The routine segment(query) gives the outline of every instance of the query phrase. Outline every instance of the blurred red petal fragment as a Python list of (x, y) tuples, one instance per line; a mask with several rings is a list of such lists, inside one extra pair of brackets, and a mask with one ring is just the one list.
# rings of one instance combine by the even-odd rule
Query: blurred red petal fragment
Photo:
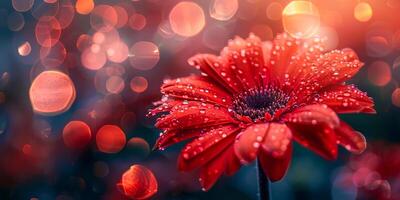
[(74, 148), (79, 149), (84, 147), (90, 142), (91, 136), (91, 132), (90, 128), (85, 122), (79, 121), (71, 121), (64, 127), (63, 132), (63, 139), (66, 146), (70, 148)]
[(158, 189), (158, 184), (156, 178), (152, 172), (147, 168), (141, 165), (132, 165), (129, 170), (126, 171), (122, 176), (121, 182), (118, 185), (121, 189), (124, 195), (131, 199), (137, 200), (148, 199), (156, 193)]

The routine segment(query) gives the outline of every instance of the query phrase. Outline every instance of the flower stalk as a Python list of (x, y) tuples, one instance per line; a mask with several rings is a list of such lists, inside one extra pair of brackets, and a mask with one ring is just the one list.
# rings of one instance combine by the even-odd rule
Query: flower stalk
[(259, 200), (272, 200), (271, 193), (270, 182), (268, 178), (265, 174), (262, 168), (261, 164), (258, 159), (256, 165), (258, 184), (259, 196)]

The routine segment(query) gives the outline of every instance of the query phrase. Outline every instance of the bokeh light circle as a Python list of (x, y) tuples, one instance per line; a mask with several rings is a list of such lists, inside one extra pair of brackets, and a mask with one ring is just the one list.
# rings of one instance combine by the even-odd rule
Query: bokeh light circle
[(139, 155), (141, 157), (145, 157), (149, 155), (151, 148), (150, 150), (150, 146), (147, 142), (147, 141), (142, 138), (138, 137), (134, 137), (130, 139), (129, 140), (127, 144), (127, 145), (132, 152), (135, 152), (135, 155)]
[(12, 5), (15, 10), (19, 12), (25, 12), (31, 9), (34, 3), (34, 0), (12, 0)]
[(238, 0), (212, 0), (210, 4), (210, 7), (209, 12), (211, 17), (217, 20), (224, 21), (226, 21), (232, 18), (236, 13), (238, 9), (239, 5), (239, 4)]
[(140, 200), (144, 199), (148, 199), (156, 193), (158, 189), (158, 184), (156, 179), (154, 175), (150, 170), (145, 167), (141, 165), (134, 165), (122, 175), (121, 181), (118, 185), (121, 189), (124, 194), (125, 195), (130, 198)]
[(86, 15), (90, 13), (94, 8), (95, 4), (94, 5), (94, 0), (77, 0), (75, 6), (75, 8), (77, 12), (78, 13), (82, 15)]
[(97, 70), (103, 67), (105, 64), (107, 60), (106, 53), (101, 48), (99, 45), (94, 44), (87, 48), (82, 52), (81, 57), (81, 62), (84, 67), (91, 70)]
[(96, 143), (98, 148), (101, 152), (108, 153), (116, 153), (122, 150), (124, 147), (126, 143), (126, 139), (125, 134), (118, 126), (112, 125), (103, 125), (98, 131), (96, 135)]
[(93, 29), (97, 30), (104, 29), (107, 31), (110, 30), (117, 25), (118, 21), (118, 15), (116, 11), (112, 6), (106, 5), (97, 5), (91, 12), (90, 19), (90, 23)]
[(118, 20), (117, 21), (116, 28), (121, 28), (127, 24), (128, 20), (128, 14), (124, 7), (118, 6), (113, 6), (113, 7), (117, 14), (118, 18), (117, 18)]
[(396, 107), (400, 107), (400, 88), (396, 88), (392, 93), (391, 100), (392, 100), (392, 104), (396, 106)]
[(147, 22), (145, 16), (141, 14), (137, 13), (133, 13), (129, 18), (128, 24), (131, 29), (138, 31), (142, 30), (146, 25)]
[(285, 31), (294, 37), (303, 38), (308, 38), (312, 36), (319, 31), (320, 23), (320, 17), (318, 9), (311, 1), (296, 0), (291, 2), (283, 9), (282, 16), (282, 20), (283, 26)]
[(145, 41), (141, 41), (136, 43), (130, 48), (129, 55), (129, 61), (132, 67), (136, 69), (143, 70), (148, 70), (153, 68), (158, 62), (160, 58), (159, 51), (158, 47), (154, 44), (155, 43)]
[(44, 71), (37, 76), (33, 81), (30, 87), (29, 94), (30, 100), (34, 111), (39, 114), (46, 115), (56, 115), (64, 112), (70, 108), (75, 99), (76, 95), (75, 88), (73, 83), (69, 76), (61, 72), (57, 71)]
[(278, 2), (271, 2), (268, 6), (266, 10), (266, 14), (268, 18), (268, 19), (273, 20), (280, 20), (282, 17), (283, 6)]
[(368, 68), (368, 78), (371, 83), (377, 86), (381, 86), (381, 87), (386, 85), (390, 82), (392, 77), (391, 72), (390, 66), (385, 62), (383, 61), (375, 61), (375, 62), (371, 64)]
[(18, 31), (22, 30), (25, 24), (25, 20), (23, 15), (22, 14), (17, 12), (14, 12), (9, 15), (8, 15), (7, 19), (7, 23), (8, 27), (11, 31)]
[(39, 44), (44, 47), (51, 47), (55, 45), (59, 40), (61, 35), (61, 26), (57, 19), (53, 17), (47, 16), (42, 16), (38, 21), (35, 28), (35, 33), (36, 39)]
[(43, 66), (48, 67), (56, 67), (61, 65), (64, 61), (66, 57), (67, 53), (67, 52), (63, 44), (59, 41), (54, 46), (50, 47), (41, 47), (40, 52), (40, 59)]
[(128, 46), (123, 42), (122, 41), (118, 41), (109, 45), (108, 49), (106, 49), (106, 52), (108, 59), (109, 60), (116, 63), (121, 63), (125, 61), (128, 58), (129, 50)]
[(365, 2), (360, 2), (355, 6), (354, 11), (354, 15), (355, 19), (356, 19), (361, 22), (366, 22), (370, 20), (373, 14), (373, 12), (372, 8), (369, 3)]
[(184, 1), (175, 5), (169, 14), (169, 20), (172, 30), (177, 34), (181, 36), (188, 37), (193, 36), (197, 34), (204, 28), (205, 24), (205, 17), (203, 9), (197, 4), (193, 2)]
[(109, 93), (118, 94), (123, 91), (124, 87), (125, 89), (125, 84), (124, 79), (123, 79), (119, 76), (111, 76), (107, 79), (106, 84), (106, 88)]
[(85, 122), (81, 121), (71, 121), (64, 127), (63, 132), (63, 139), (66, 146), (73, 149), (80, 149), (84, 147), (90, 142), (91, 138), (91, 132), (90, 128)]
[(139, 76), (135, 76), (137, 77), (133, 77), (130, 82), (130, 86), (131, 90), (137, 93), (141, 93), (145, 91), (146, 90), (148, 86), (148, 82), (146, 78)]

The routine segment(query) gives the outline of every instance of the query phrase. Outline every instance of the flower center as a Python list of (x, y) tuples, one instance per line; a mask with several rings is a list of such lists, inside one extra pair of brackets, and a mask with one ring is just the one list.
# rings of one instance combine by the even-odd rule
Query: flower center
[(272, 117), (276, 111), (281, 108), (285, 107), (289, 100), (289, 95), (288, 95), (279, 89), (271, 87), (272, 88), (259, 88), (251, 89), (240, 94), (235, 97), (232, 108), (235, 113), (239, 115), (251, 117), (250, 118), (255, 121), (264, 118), (266, 113), (269, 113)]

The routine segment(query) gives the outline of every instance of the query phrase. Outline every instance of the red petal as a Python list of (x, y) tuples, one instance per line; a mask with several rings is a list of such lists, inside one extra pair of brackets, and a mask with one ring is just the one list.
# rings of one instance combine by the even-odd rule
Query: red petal
[(189, 76), (191, 77), (181, 78), (165, 82), (161, 88), (161, 92), (166, 95), (173, 97), (189, 100), (194, 100), (203, 102), (214, 103), (224, 106), (232, 104), (231, 98), (229, 94), (219, 87), (211, 82), (210, 80), (205, 77), (195, 76)]
[(250, 34), (249, 38), (245, 40), (237, 36), (234, 40), (230, 40), (227, 47), (223, 49), (220, 56), (227, 58), (228, 62), (227, 64), (227, 68), (230, 68), (234, 73), (236, 77), (241, 83), (243, 88), (250, 89), (256, 86), (261, 86), (261, 78), (258, 73), (264, 65), (264, 63), (261, 40), (256, 36), (254, 34)]
[(346, 148), (349, 151), (353, 153), (359, 154), (363, 152), (366, 148), (366, 142), (365, 138), (362, 134), (357, 131), (353, 130), (349, 125), (342, 121), (341, 120), (340, 126), (335, 129), (336, 133), (337, 141), (338, 139), (339, 144)]
[(312, 62), (310, 67), (305, 68), (301, 74), (297, 76), (297, 83), (292, 87), (294, 94), (298, 99), (296, 100), (297, 102), (301, 101), (305, 98), (314, 93), (328, 86), (335, 85), (339, 84), (349, 79), (357, 73), (363, 64), (359, 61), (357, 56), (355, 52), (350, 49), (345, 49), (341, 50), (336, 50), (323, 54), (319, 59)]
[(273, 42), (271, 57), (268, 64), (274, 76), (283, 84), (290, 88), (298, 81), (297, 77), (304, 72), (307, 73), (309, 68), (311, 68), (310, 64), (320, 56), (323, 49), (322, 48), (321, 41), (318, 39), (311, 40), (297, 39), (289, 36), (289, 35), (285, 33), (277, 36)]
[(290, 143), (287, 149), (281, 157), (275, 157), (272, 155), (264, 151), (260, 151), (258, 158), (264, 172), (271, 181), (277, 181), (283, 178), (286, 173), (290, 163), (291, 159), (292, 152), (293, 146), (292, 148), (292, 143)]
[(170, 112), (173, 107), (177, 105), (182, 103), (182, 101), (176, 100), (167, 99), (167, 100), (155, 102), (154, 104), (156, 107), (152, 109), (148, 112), (147, 116), (154, 116), (160, 113)]
[(229, 165), (230, 163), (228, 162), (230, 157), (232, 157), (233, 154), (234, 156), (233, 146), (231, 146), (226, 149), (218, 156), (216, 157), (205, 165), (201, 170), (200, 175), (200, 179), (199, 179), (203, 189), (205, 191), (209, 190), (216, 182), (221, 175), (222, 175)]
[(232, 123), (236, 123), (227, 109), (220, 108), (215, 105), (209, 104), (193, 101), (183, 101), (182, 103), (177, 105), (173, 107), (169, 115), (166, 116), (157, 120), (156, 127), (162, 129), (184, 129), (203, 128), (216, 125), (227, 124)]
[(230, 91), (234, 93), (242, 90), (241, 81), (236, 79), (235, 73), (231, 69), (227, 67), (227, 59), (222, 57), (218, 57), (213, 55), (207, 54), (198, 54), (188, 60), (189, 65), (193, 66), (199, 69), (225, 88)]
[(269, 124), (265, 123), (266, 124), (254, 124), (248, 127), (238, 135), (236, 140), (234, 146), (235, 153), (241, 163), (247, 164), (253, 161), (257, 156), (257, 154), (266, 133), (269, 127)]
[(333, 129), (330, 128), (325, 125), (314, 125), (292, 124), (288, 124), (291, 129), (295, 140), (307, 148), (317, 153), (326, 159), (333, 160), (337, 158), (337, 142), (336, 135)]
[(188, 139), (195, 137), (197, 137), (203, 134), (208, 131), (210, 130), (206, 129), (195, 129), (193, 130), (168, 130), (164, 132), (166, 133), (161, 134), (159, 138), (157, 140), (154, 148), (163, 149), (169, 146)]
[(213, 158), (219, 154), (226, 148), (230, 145), (232, 145), (237, 131), (240, 129), (236, 126), (225, 126), (223, 127), (214, 129), (208, 132), (197, 138), (185, 146), (180, 155), (178, 159), (178, 166), (180, 170), (184, 171), (188, 171), (201, 166), (213, 159)]
[(330, 127), (334, 127), (338, 126), (340, 121), (338, 117), (334, 111), (327, 106), (322, 104), (311, 104), (313, 105), (308, 105), (298, 108), (291, 112), (282, 116), (282, 120), (288, 123), (297, 124), (315, 125), (320, 124), (325, 124), (329, 126)]
[(234, 147), (232, 144), (232, 148), (229, 150), (233, 152), (227, 157), (227, 161), (226, 175), (230, 176), (234, 174), (240, 169), (241, 165), (240, 161), (239, 160), (236, 156), (234, 151)]
[(268, 129), (264, 138), (262, 142), (262, 147), (263, 151), (267, 152), (273, 156), (274, 157), (279, 157), (283, 155), (286, 151), (290, 143), (292, 138), (292, 134), (290, 129), (284, 124), (274, 123), (270, 123)]
[(372, 99), (368, 97), (366, 93), (359, 90), (353, 85), (337, 85), (325, 89), (321, 91), (310, 100), (313, 103), (319, 103), (328, 105), (332, 109), (336, 112), (341, 113), (356, 113), (360, 112), (375, 113), (375, 110), (373, 109), (374, 103)]

